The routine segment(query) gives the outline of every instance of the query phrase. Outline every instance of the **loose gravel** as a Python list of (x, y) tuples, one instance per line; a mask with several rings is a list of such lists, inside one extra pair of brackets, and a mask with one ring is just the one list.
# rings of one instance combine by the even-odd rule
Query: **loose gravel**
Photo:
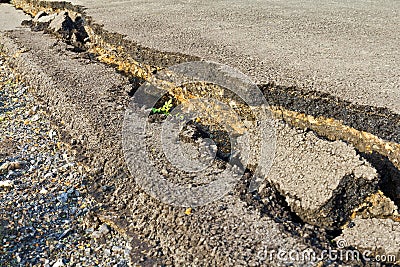
[(19, 80), (7, 65), (5, 56), (0, 54), (0, 215), (0, 266), (53, 266), (132, 266), (130, 258), (131, 247), (129, 242), (110, 227), (96, 218), (94, 211), (101, 209), (87, 194), (88, 177), (84, 166), (76, 162), (68, 144), (61, 142), (57, 128), (51, 125), (45, 110), (32, 95), (32, 91)]

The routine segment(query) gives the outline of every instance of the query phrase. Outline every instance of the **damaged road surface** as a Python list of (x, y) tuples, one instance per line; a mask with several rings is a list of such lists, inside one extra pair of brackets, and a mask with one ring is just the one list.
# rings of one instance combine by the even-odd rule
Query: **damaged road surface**
[[(148, 255), (166, 265), (221, 266), (269, 266), (305, 265), (334, 266), (339, 264), (375, 266), (378, 255), (383, 262), (396, 263), (399, 259), (400, 238), (398, 209), (400, 186), (399, 106), (398, 66), (392, 64), (398, 56), (388, 43), (380, 46), (342, 41), (351, 33), (335, 32), (338, 40), (332, 42), (329, 28), (341, 28), (328, 22), (342, 15), (370, 13), (364, 5), (357, 3), (345, 14), (334, 5), (319, 15), (309, 16), (317, 11), (314, 6), (300, 6), (291, 2), (269, 4), (268, 11), (258, 4), (227, 5), (223, 2), (199, 5), (194, 3), (160, 5), (156, 3), (98, 3), (94, 1), (80, 2), (86, 9), (67, 3), (47, 1), (12, 1), (35, 19), (25, 23), (29, 28), (0, 33), (1, 48), (10, 56), (9, 62), (27, 83), (36, 90), (38, 98), (47, 103), (55, 122), (72, 137), (82, 161), (93, 170), (92, 194), (103, 207), (96, 216), (130, 238), (139, 238), (151, 248)], [(257, 191), (249, 190), (249, 184), (258, 166), (250, 164), (233, 189), (219, 199), (205, 206), (191, 207), (170, 206), (152, 197), (136, 182), (148, 173), (140, 153), (131, 155), (126, 163), (124, 156), (122, 131), (125, 113), (137, 89), (146, 81), (154, 81), (154, 73), (176, 64), (201, 59), (216, 60), (234, 67), (253, 78), (270, 104), (269, 110), (275, 118), (273, 125), (276, 135), (275, 156), (269, 169), (261, 173), (262, 182)], [(168, 156), (177, 151), (158, 151), (162, 145), (157, 140), (162, 122), (169, 116), (169, 107), (165, 114), (153, 111), (148, 124), (147, 147), (156, 168), (165, 178), (175, 182), (192, 181), (193, 186), (199, 186), (198, 176), (175, 169), (169, 165)], [(224, 144), (225, 133), (196, 118), (181, 141), (190, 146), (211, 138), (217, 143), (217, 164), (211, 165), (202, 179), (207, 179), (224, 170), (231, 151)], [(188, 89), (164, 91), (176, 102), (183, 103), (201, 97)], [(385, 12), (396, 11), (394, 3), (375, 7), (377, 20), (389, 30), (396, 22), (396, 16), (384, 21), (380, 20)], [(372, 59), (373, 48), (389, 54), (363, 70), (355, 67)], [(283, 18), (296, 17), (305, 32), (280, 46), (298, 25)], [(326, 252), (338, 249), (358, 253), (360, 258), (336, 257), (332, 259)], [(322, 31), (319, 41), (320, 46), (303, 46), (318, 30)], [(349, 57), (350, 51), (358, 51), (356, 47), (364, 47), (366, 54)], [(208, 96), (223, 101), (225, 96), (216, 89)], [(226, 9), (234, 15), (229, 22), (221, 12)], [(127, 27), (118, 27), (118, 32), (114, 33), (116, 19)], [(261, 30), (267, 30), (271, 37), (264, 41)], [(365, 26), (366, 36), (372, 36), (374, 29)], [(340, 20), (342, 24), (354, 26), (359, 23)], [(230, 105), (242, 107), (239, 102), (229, 99)], [(104, 16), (114, 11), (118, 16)], [(366, 250), (369, 258), (361, 257)], [(178, 11), (185, 16), (173, 16)], [(289, 35), (282, 36), (283, 28)], [(172, 16), (159, 16), (166, 12)]]

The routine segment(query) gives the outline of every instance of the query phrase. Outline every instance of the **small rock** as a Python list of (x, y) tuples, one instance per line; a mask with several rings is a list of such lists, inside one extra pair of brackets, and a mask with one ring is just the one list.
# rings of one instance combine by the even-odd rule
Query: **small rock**
[(161, 173), (165, 176), (169, 175), (168, 174), (168, 172), (164, 167), (161, 171)]
[(45, 179), (52, 178), (54, 176), (52, 172), (47, 173), (44, 177)]
[(76, 190), (72, 187), (69, 189), (68, 189), (67, 193), (68, 195), (72, 195), (75, 191)]
[(19, 176), (21, 174), (19, 172), (15, 172), (11, 170), (10, 170), (7, 176), (7, 178), (11, 178)]
[(123, 248), (119, 246), (114, 246), (113, 245), (112, 250), (114, 253), (119, 253), (123, 252)]
[(101, 239), (99, 238), (103, 237), (102, 233), (101, 233), (98, 231), (94, 231), (93, 233), (92, 231), (91, 237), (95, 239)]
[(131, 250), (129, 249), (124, 249), (124, 256), (127, 258), (129, 258), (131, 254)]
[(107, 224), (103, 224), (99, 227), (98, 231), (103, 235), (107, 235), (110, 231), (109, 226)]
[(9, 180), (4, 180), (6, 181), (0, 181), (0, 189), (1, 187), (10, 188), (14, 186), (14, 185), (13, 181)]
[(4, 171), (8, 170), (9, 162), (7, 162), (3, 164), (0, 166), (0, 172), (4, 172)]
[(111, 256), (111, 250), (109, 249), (104, 249), (104, 257), (108, 258), (109, 257)]
[(86, 23), (84, 19), (83, 18), (78, 16), (75, 20), (75, 28), (76, 30), (73, 37), (75, 42), (85, 43), (85, 42), (89, 41), (89, 37), (84, 27)]
[(68, 194), (65, 192), (64, 192), (60, 194), (57, 198), (59, 201), (64, 203), (67, 202), (68, 198)]
[(86, 256), (90, 256), (91, 252), (91, 249), (90, 248), (86, 248), (85, 250), (85, 254)]
[(39, 193), (42, 194), (47, 194), (48, 192), (49, 191), (44, 188), (42, 188)]
[(71, 228), (70, 228), (66, 230), (60, 235), (59, 240), (63, 239), (64, 238), (69, 235), (72, 230)]
[(52, 267), (60, 267), (65, 266), (62, 258), (60, 259), (59, 259), (54, 263)]
[(49, 134), (49, 138), (52, 139), (57, 135), (56, 131), (52, 130), (50, 130), (48, 136)]
[(19, 253), (14, 254), (16, 255), (16, 259), (18, 263), (20, 263), (22, 259), (21, 258), (19, 254)]
[(2, 172), (8, 170), (15, 170), (23, 168), (27, 163), (23, 161), (15, 161), (13, 162), (7, 162), (1, 165), (0, 168), (0, 172)]
[(110, 186), (105, 185), (101, 187), (102, 191), (105, 192), (111, 192), (112, 191), (112, 187)]
[(37, 114), (33, 116), (32, 115), (31, 121), (34, 122), (38, 121), (40, 118), (38, 114)]

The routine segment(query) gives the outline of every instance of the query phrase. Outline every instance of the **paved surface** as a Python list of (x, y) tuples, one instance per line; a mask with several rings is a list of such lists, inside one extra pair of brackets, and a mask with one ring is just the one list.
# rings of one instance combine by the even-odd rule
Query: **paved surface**
[[(146, 237), (159, 244), (159, 249), (176, 266), (192, 261), (194, 265), (227, 265), (236, 262), (235, 266), (246, 265), (242, 258), (247, 256), (249, 261), (255, 262), (259, 260), (254, 249), (262, 250), (266, 247), (277, 250), (282, 247), (299, 251), (310, 246), (305, 244), (306, 240), (292, 234), (271, 218), (261, 217), (255, 209), (233, 196), (228, 196), (222, 200), (197, 209), (191, 216), (184, 215), (185, 208), (175, 208), (161, 203), (145, 194), (125, 172), (120, 140), (120, 131), (124, 111), (120, 105), (126, 105), (129, 100), (128, 94), (130, 87), (127, 78), (117, 74), (113, 68), (99, 64), (95, 64), (85, 57), (72, 59), (77, 55), (65, 50), (65, 44), (57, 44), (56, 40), (47, 37), (41, 33), (17, 31), (9, 34), (18, 45), (28, 51), (20, 55), (15, 62), (19, 70), (30, 76), (29, 82), (37, 88), (40, 96), (47, 100), (51, 109), (52, 119), (61, 119), (65, 121), (64, 127), (88, 148), (80, 153), (98, 161), (97, 166), (104, 170), (103, 176), (98, 182), (97, 199), (109, 206), (105, 214), (111, 217), (113, 221), (124, 218), (123, 224), (139, 234), (142, 238)], [(11, 52), (16, 51), (13, 43), (3, 35), (2, 40)], [(282, 263), (273, 258), (276, 266)], [(103, 187), (113, 189), (103, 191)], [(143, 175), (141, 172), (133, 175)], [(107, 160), (103, 157), (107, 154)], [(119, 215), (113, 217), (114, 213)]]
[(31, 17), (27, 15), (22, 11), (21, 10), (17, 11), (15, 9), (11, 4), (0, 3), (0, 17), (1, 15), (0, 24), (0, 31), (12, 30), (20, 27), (21, 25), (21, 21), (25, 20), (29, 20), (32, 18)]
[(398, 47), (400, 35), (400, 2), (395, 0), (387, 1), (331, 1), (323, 0), (322, 2), (285, 0), (271, 1), (266, 0), (250, 1), (182, 1), (178, 0), (166, 1), (155, 0), (143, 1), (116, 1), (80, 0), (71, 2), (84, 6), (88, 15), (93, 17), (95, 22), (103, 24), (106, 30), (127, 35), (127, 38), (141, 44), (162, 50), (187, 53), (234, 66), (260, 82), (275, 81), (280, 85), (298, 85), (322, 91), (359, 104), (386, 107), (400, 114), (400, 55)]

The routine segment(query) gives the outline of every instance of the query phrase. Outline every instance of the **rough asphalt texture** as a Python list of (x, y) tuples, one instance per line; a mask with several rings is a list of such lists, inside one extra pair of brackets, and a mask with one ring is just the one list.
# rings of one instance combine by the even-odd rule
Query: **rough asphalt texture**
[[(120, 131), (124, 107), (129, 100), (128, 92), (132, 89), (127, 79), (117, 74), (113, 69), (91, 61), (87, 54), (78, 54), (68, 51), (65, 45), (40, 33), (22, 31), (10, 33), (14, 42), (19, 43), (23, 51), (15, 61), (16, 66), (29, 80), (31, 84), (38, 88), (38, 95), (46, 99), (52, 112), (50, 117), (55, 121), (63, 119), (63, 127), (85, 145), (85, 149), (80, 153), (95, 160), (93, 164), (97, 164), (99, 178), (93, 187), (97, 200), (108, 205), (106, 215), (139, 236), (148, 238), (151, 245), (155, 247), (153, 256), (165, 255), (167, 263), (180, 264), (191, 262), (195, 264), (208, 264), (245, 265), (249, 263), (255, 265), (269, 262), (275, 265), (284, 265), (287, 260), (281, 261), (274, 257), (266, 259), (257, 255), (260, 250), (276, 250), (280, 249), (301, 251), (307, 248), (312, 248), (318, 253), (321, 247), (330, 247), (323, 233), (316, 228), (294, 224), (283, 217), (279, 219), (267, 216), (261, 211), (273, 206), (267, 194), (260, 209), (254, 208), (255, 200), (247, 194), (248, 201), (240, 200), (236, 194), (228, 195), (221, 200), (204, 207), (197, 208), (191, 215), (185, 215), (185, 208), (174, 208), (161, 203), (144, 193), (127, 172), (121, 152)], [(7, 41), (7, 46), (17, 52), (17, 48)], [(143, 174), (134, 172), (134, 176)], [(279, 224), (275, 220), (284, 221)], [(316, 242), (319, 246), (311, 246)]]
[(131, 254), (135, 245), (95, 217), (93, 211), (100, 208), (88, 193), (88, 179), (85, 168), (75, 161), (74, 153), (67, 144), (61, 142), (59, 134), (49, 120), (44, 108), (34, 96), (34, 92), (20, 81), (6, 65), (6, 58), (0, 53), (0, 219), (0, 266), (60, 266), (94, 266), (100, 264), (104, 266), (131, 266)]
[(274, 162), (266, 178), (270, 183), (275, 184), (290, 206), (304, 221), (329, 228), (336, 228), (343, 223), (343, 219), (347, 220), (350, 211), (359, 205), (353, 200), (358, 198), (363, 199), (368, 196), (369, 192), (374, 192), (378, 177), (377, 173), (366, 160), (361, 158), (352, 147), (340, 141), (331, 142), (317, 138), (314, 133), (294, 129), (285, 125), (276, 125), (278, 134)]
[[(67, 59), (73, 57), (73, 53), (65, 52), (65, 46), (56, 42), (51, 43), (41, 47), (53, 47), (59, 53), (58, 56), (65, 53), (66, 58), (61, 62), (66, 65), (63, 65), (63, 71), (67, 73), (60, 73), (60, 66), (58, 65), (57, 71), (55, 69), (51, 70), (51, 67), (46, 74), (43, 74), (40, 76), (43, 79), (39, 81), (38, 78), (40, 74), (37, 72), (33, 66), (23, 66), (23, 62), (41, 62), (42, 66), (50, 63), (54, 63), (54, 59), (49, 54), (48, 57), (43, 58), (42, 61), (38, 60), (38, 57), (23, 48), (22, 54), (19, 56), (24, 60), (18, 60), (20, 69), (27, 70), (27, 73), (32, 72), (35, 73), (30, 77), (37, 77), (32, 79), (32, 83), (40, 88), (44, 80), (46, 85), (46, 81), (57, 89), (53, 92), (40, 91), (46, 95), (43, 95), (45, 99), (56, 100), (56, 98), (61, 97), (51, 104), (55, 112), (53, 119), (57, 118), (58, 115), (62, 115), (62, 118), (66, 119), (66, 127), (75, 135), (83, 132), (82, 129), (88, 130), (88, 135), (79, 135), (79, 138), (86, 145), (87, 148), (92, 149), (92, 151), (87, 151), (88, 156), (98, 156), (100, 152), (111, 156), (108, 162), (101, 166), (103, 163), (100, 163), (100, 168), (105, 170), (106, 177), (98, 182), (103, 183), (109, 178), (107, 175), (114, 175), (116, 172), (121, 171), (123, 172), (122, 168), (118, 170), (115, 169), (119, 167), (120, 163), (118, 163), (118, 153), (115, 148), (118, 144), (113, 143), (111, 139), (119, 139), (115, 136), (117, 132), (113, 132), (114, 126), (120, 122), (114, 117), (119, 114), (114, 113), (122, 108), (118, 104), (124, 105), (124, 98), (121, 92), (127, 93), (129, 89), (126, 81), (121, 82), (122, 84), (115, 85), (115, 82), (122, 78), (119, 76), (113, 77), (113, 75), (110, 73), (111, 78), (108, 81), (106, 77), (102, 77), (102, 79), (106, 79), (98, 82), (104, 86), (104, 83), (112, 86), (112, 83), (116, 86), (110, 90), (97, 89), (91, 89), (98, 92), (94, 92), (89, 99), (84, 95), (85, 92), (89, 92), (90, 89), (85, 89), (84, 85), (85, 83), (92, 84), (95, 83), (96, 80), (79, 72), (79, 67), (76, 68), (76, 65), (70, 62)], [(245, 207), (251, 202), (239, 202), (234, 196), (229, 196), (227, 198), (221, 201), (223, 205), (218, 207), (222, 214), (226, 216), (217, 216), (217, 221), (220, 221), (224, 225), (228, 224), (228, 227), (234, 226), (231, 224), (235, 222), (234, 217), (238, 216), (240, 218), (250, 222), (250, 226), (242, 225), (239, 227), (241, 230), (238, 233), (242, 235), (241, 237), (244, 239), (238, 244), (236, 242), (223, 245), (221, 244), (215, 249), (212, 249), (213, 252), (214, 250), (218, 253), (214, 253), (217, 257), (214, 257), (215, 261), (220, 262), (221, 256), (223, 255), (224, 248), (234, 248), (237, 244), (240, 249), (244, 249), (244, 244), (249, 245), (252, 249), (247, 255), (254, 256), (254, 248), (258, 243), (250, 243), (247, 242), (255, 242), (255, 240), (250, 240), (248, 235), (243, 233), (248, 232), (257, 233), (252, 231), (254, 225), (251, 222), (253, 222), (258, 225), (260, 231), (266, 235), (262, 237), (257, 237), (257, 240), (272, 240), (273, 238), (282, 235), (278, 233), (282, 230), (281, 227), (293, 227), (291, 223), (277, 224), (270, 220), (269, 217), (258, 217), (257, 214), (254, 214), (254, 210)], [(106, 201), (110, 199), (106, 195), (115, 190), (114, 195), (119, 198), (111, 197), (111, 207), (113, 204), (118, 204), (115, 210), (115, 206), (111, 208), (114, 209), (115, 211), (122, 208), (122, 209), (132, 210), (135, 206), (138, 210), (135, 211), (136, 215), (133, 216), (135, 219), (144, 215), (139, 213), (143, 207), (138, 203), (126, 203), (126, 200), (124, 200), (124, 194), (121, 196), (121, 191), (125, 189), (120, 189), (122, 185), (124, 185), (123, 179), (128, 183), (132, 181), (130, 177), (126, 177), (126, 174), (120, 172), (119, 181), (109, 181), (109, 184), (101, 186), (100, 191), (102, 191)], [(281, 248), (292, 248), (292, 245), (299, 246), (298, 242), (309, 244), (309, 242), (321, 242), (312, 237), (311, 239), (304, 238), (306, 235), (302, 232), (304, 229), (294, 227), (296, 230), (293, 230), (295, 233), (292, 237), (293, 232), (284, 232), (281, 234), (286, 237), (284, 239), (293, 240), (292, 244), (278, 244), (276, 246)], [(211, 227), (213, 222), (215, 223), (215, 219), (213, 221), (212, 214), (209, 213), (207, 214), (208, 209), (206, 210), (199, 209), (189, 217), (192, 218), (191, 224), (196, 224), (196, 222), (203, 224), (210, 224)], [(212, 237), (205, 234), (207, 231), (201, 235), (205, 237), (205, 243), (208, 244), (209, 239), (211, 237), (211, 240), (216, 240), (218, 244), (218, 240), (221, 241), (221, 239), (219, 238), (228, 237), (231, 235), (226, 231), (227, 229), (221, 229), (222, 225), (214, 228), (214, 233), (211, 232)], [(167, 257), (171, 255), (171, 252), (175, 256), (170, 260), (175, 261), (175, 263), (185, 259), (185, 255), (175, 254), (176, 252), (183, 252), (180, 249), (176, 249), (177, 251), (170, 251), (170, 253), (165, 253), (166, 246), (171, 249), (175, 247), (164, 244), (160, 246), (160, 250), (155, 252), (155, 255), (161, 256), (164, 253), (167, 254)], [(168, 239), (172, 237), (163, 235), (164, 233), (152, 229), (152, 225), (140, 232), (146, 231), (151, 240), (155, 240), (161, 239), (161, 241), (172, 241)], [(73, 92), (68, 92), (68, 89), (71, 85), (64, 84), (65, 88), (60, 87), (63, 82), (72, 83), (69, 75), (74, 77), (73, 83), (82, 90), (83, 94), (80, 95), (82, 98), (78, 100), (88, 100), (88, 103), (81, 105), (82, 103), (79, 102), (77, 104), (76, 95), (77, 92), (79, 97), (79, 92), (72, 90)], [(30, 36), (22, 32), (19, 33), (14, 33), (10, 35), (18, 36), (18, 38), (22, 39), (21, 43), (26, 43), (29, 41), (40, 43), (39, 40), (42, 38), (35, 34)], [(147, 202), (149, 206), (144, 205), (150, 209), (153, 207), (157, 210), (159, 203), (149, 203), (146, 198), (136, 187), (136, 194), (141, 195), (144, 198), (142, 200)], [(194, 235), (189, 243), (197, 242), (196, 233), (200, 230), (196, 228), (192, 229), (193, 225), (189, 225), (184, 223)], [(82, 54), (83, 55), (76, 56), (80, 62), (86, 64), (91, 62), (89, 55)], [(186, 218), (185, 215), (179, 216), (180, 211), (174, 209), (169, 209), (170, 219), (176, 217), (176, 216)], [(89, 71), (91, 74), (96, 75), (96, 68), (102, 68), (97, 65), (92, 68), (87, 66), (89, 68), (82, 72), (85, 73)], [(244, 254), (236, 251), (237, 254), (233, 254), (233, 260), (239, 260), (235, 264), (243, 264), (244, 262), (240, 262), (240, 259), (237, 259), (236, 257), (243, 257)], [(99, 104), (98, 111), (100, 115), (97, 115), (97, 112), (93, 112), (93, 108), (95, 105), (92, 105), (92, 109), (88, 108), (91, 103)], [(112, 122), (110, 124), (105, 124), (104, 117), (105, 114), (110, 115), (105, 118), (111, 119)], [(185, 233), (187, 228), (177, 227), (177, 232)], [(170, 221), (168, 218), (163, 222), (167, 229), (173, 229), (167, 226)], [(274, 262), (274, 265), (281, 262), (276, 262), (275, 259), (264, 260), (264, 262)], [(74, 111), (85, 111), (77, 117), (75, 116)], [(37, 44), (32, 45), (37, 47), (32, 47), (36, 52), (41, 46)], [(195, 252), (202, 252), (201, 246), (195, 248)], [(117, 97), (122, 101), (115, 103), (113, 97)], [(52, 83), (52, 80), (57, 80), (60, 84), (56, 85)], [(265, 233), (266, 230), (274, 229), (272, 233)], [(111, 107), (104, 113), (104, 106)], [(138, 230), (134, 223), (130, 228)], [(104, 70), (98, 74), (99, 77), (104, 75)], [(193, 260), (190, 256), (186, 255), (186, 259)], [(40, 56), (44, 56), (42, 54), (47, 54), (44, 51), (41, 51)], [(176, 245), (182, 244), (175, 239)], [(76, 69), (67, 66), (73, 64)], [(66, 106), (65, 103), (72, 103), (71, 106)], [(195, 261), (201, 262), (201, 259), (196, 258)], [(201, 214), (196, 214), (197, 212), (204, 213), (202, 217)], [(148, 220), (145, 219), (140, 221), (147, 222)], [(61, 114), (56, 114), (56, 111), (61, 112)], [(187, 246), (186, 248), (191, 247), (193, 251), (193, 246)], [(246, 215), (240, 211), (246, 211)], [(326, 244), (321, 243), (322, 246), (326, 246)], [(153, 217), (158, 215), (153, 214), (151, 216)], [(130, 221), (129, 218), (123, 221)], [(139, 226), (139, 233), (142, 226)], [(99, 158), (100, 161), (104, 160), (100, 157)], [(242, 205), (238, 208), (238, 203)], [(154, 234), (154, 231), (158, 232), (158, 234)], [(206, 216), (210, 214), (211, 218)], [(103, 97), (97, 98), (99, 95)], [(119, 197), (121, 197), (122, 201), (120, 201)], [(146, 214), (146, 211), (141, 211)], [(74, 121), (76, 118), (78, 121)], [(212, 209), (213, 207), (207, 207)], [(280, 240), (279, 243), (284, 240)], [(260, 261), (260, 258), (256, 259)], [(92, 134), (95, 133), (94, 137)], [(90, 79), (87, 81), (85, 79)]]
[(301, 88), (325, 92), (351, 102), (371, 106), (386, 107), (398, 114), (400, 113), (400, 56), (397, 45), (400, 32), (400, 2), (393, 0), (380, 2), (344, 1), (331, 2), (326, 0), (316, 3), (312, 1), (271, 1), (267, 0), (231, 2), (232, 1), (161, 1), (157, 0), (143, 1), (115, 1), (77, 0), (70, 3), (85, 6), (85, 12), (99, 24), (103, 24), (105, 30), (126, 35), (127, 39), (158, 50), (184, 53), (223, 63), (236, 68), (253, 78), (259, 83), (275, 82), (282, 86), (292, 86), (297, 85)]

